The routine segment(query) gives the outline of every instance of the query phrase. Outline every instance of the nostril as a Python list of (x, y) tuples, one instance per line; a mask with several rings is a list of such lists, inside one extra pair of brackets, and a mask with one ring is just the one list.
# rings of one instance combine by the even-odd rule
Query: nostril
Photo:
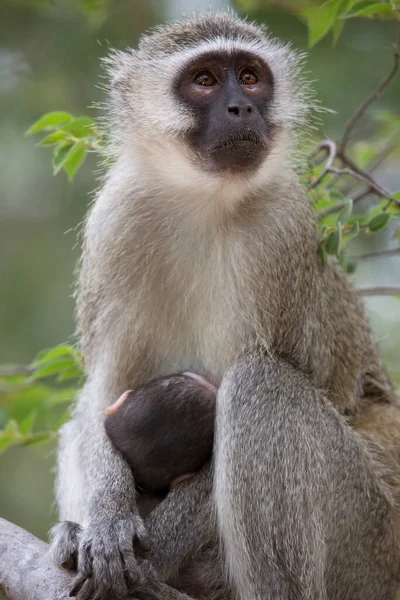
[(252, 106), (250, 105), (248, 105), (246, 111), (247, 109), (247, 113), (251, 113), (252, 111)]
[(238, 106), (236, 105), (232, 105), (228, 106), (228, 112), (232, 113), (236, 115), (238, 115), (240, 114), (240, 110)]

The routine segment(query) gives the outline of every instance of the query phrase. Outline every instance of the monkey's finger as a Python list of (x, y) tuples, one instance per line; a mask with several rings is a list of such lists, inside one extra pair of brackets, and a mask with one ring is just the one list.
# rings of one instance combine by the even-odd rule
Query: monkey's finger
[(135, 546), (137, 546), (142, 552), (146, 553), (150, 551), (151, 547), (151, 540), (145, 527), (142, 521), (138, 521), (136, 525), (135, 537), (133, 541)]
[(123, 567), (124, 579), (129, 591), (132, 591), (135, 587), (140, 579), (140, 572), (139, 568), (133, 548), (122, 548), (121, 551), (121, 558), (123, 563)]
[(94, 583), (96, 592), (102, 591), (103, 595), (107, 597), (112, 589), (113, 598), (123, 598), (127, 596), (128, 591), (125, 579), (123, 560), (118, 550), (115, 552), (110, 552), (105, 555), (95, 555), (93, 562)]
[(82, 574), (80, 572), (74, 580), (73, 586), (70, 591), (69, 596), (73, 597), (77, 596), (80, 591), (87, 580), (87, 576)]
[(140, 563), (140, 567), (141, 583), (145, 583), (152, 582), (152, 583), (158, 579), (158, 576), (156, 570), (153, 565), (151, 561), (147, 559), (145, 559)]
[(66, 554), (64, 558), (61, 554), (60, 557), (60, 567), (66, 570), (75, 571), (77, 570), (78, 555), (77, 551), (76, 551), (71, 554)]
[(87, 578), (92, 576), (93, 572), (93, 559), (91, 551), (91, 543), (82, 543), (79, 548), (78, 563), (78, 570), (81, 574)]
[(92, 577), (84, 581), (79, 591), (76, 596), (76, 600), (92, 600), (93, 596), (95, 592), (95, 583)]
[(94, 593), (95, 594), (90, 596), (90, 600), (107, 600), (109, 597), (110, 599), (111, 591), (112, 590), (104, 590), (104, 588), (100, 590), (98, 590)]

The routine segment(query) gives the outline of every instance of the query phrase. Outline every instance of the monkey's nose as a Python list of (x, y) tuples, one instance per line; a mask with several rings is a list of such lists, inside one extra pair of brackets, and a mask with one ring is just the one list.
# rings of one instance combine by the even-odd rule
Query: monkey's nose
[(244, 117), (251, 113), (252, 113), (253, 109), (251, 104), (245, 103), (247, 104), (234, 103), (236, 104), (232, 104), (228, 105), (228, 113), (234, 114), (235, 115), (239, 117)]

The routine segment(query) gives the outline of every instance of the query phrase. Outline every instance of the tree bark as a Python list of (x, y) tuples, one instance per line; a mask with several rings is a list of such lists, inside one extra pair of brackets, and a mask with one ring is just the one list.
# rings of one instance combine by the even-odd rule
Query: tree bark
[(5, 520), (0, 517), (0, 592), (5, 595), (8, 600), (68, 600), (74, 574), (60, 569), (53, 563), (49, 550), (49, 545), (17, 526)]
[[(0, 592), (9, 600), (69, 600), (69, 592), (76, 574), (57, 567), (54, 563), (51, 555), (49, 545), (28, 532), (4, 519), (0, 518)], [(166, 600), (194, 600), (188, 596), (161, 582), (152, 582), (151, 586), (147, 583), (145, 587), (139, 587), (134, 596), (130, 596), (124, 600), (152, 600), (162, 598)]]

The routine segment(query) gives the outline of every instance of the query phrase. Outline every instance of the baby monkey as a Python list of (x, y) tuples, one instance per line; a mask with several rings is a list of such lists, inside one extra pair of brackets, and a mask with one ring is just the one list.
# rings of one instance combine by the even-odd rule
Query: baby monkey
[(211, 458), (214, 434), (215, 410), (215, 402), (220, 379), (214, 377), (185, 372), (155, 379), (134, 391), (127, 391), (112, 405), (106, 409), (105, 430), (113, 445), (123, 456), (132, 470), (138, 491), (150, 494), (163, 494), (183, 480), (192, 476)]

